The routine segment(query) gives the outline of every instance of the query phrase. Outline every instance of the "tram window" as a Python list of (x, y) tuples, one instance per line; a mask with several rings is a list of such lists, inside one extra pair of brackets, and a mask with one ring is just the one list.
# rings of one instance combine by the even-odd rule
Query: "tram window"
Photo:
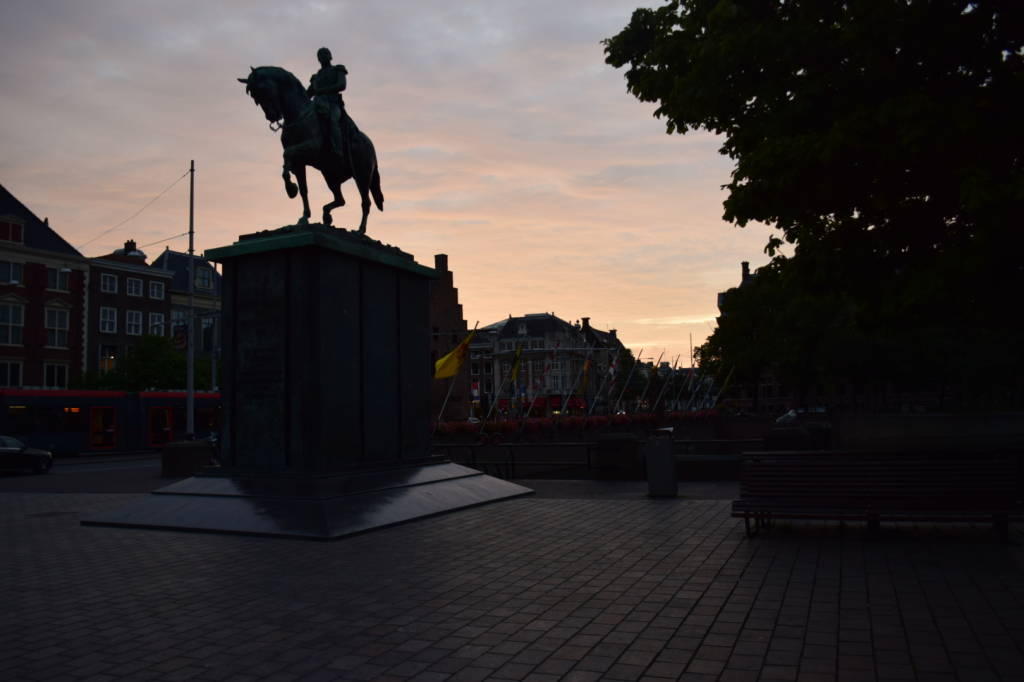
[(12, 405), (8, 407), (8, 419), (9, 427), (14, 434), (24, 434), (33, 432), (32, 413), (32, 409), (27, 406), (21, 405)]
[(56, 407), (36, 407), (37, 414), (36, 417), (37, 430), (48, 433), (63, 432), (63, 414), (61, 409)]
[(116, 419), (115, 409), (111, 407), (90, 407), (90, 445), (95, 448), (114, 448), (117, 442)]
[(63, 415), (64, 431), (73, 432), (85, 431), (85, 421), (80, 407), (62, 407)]

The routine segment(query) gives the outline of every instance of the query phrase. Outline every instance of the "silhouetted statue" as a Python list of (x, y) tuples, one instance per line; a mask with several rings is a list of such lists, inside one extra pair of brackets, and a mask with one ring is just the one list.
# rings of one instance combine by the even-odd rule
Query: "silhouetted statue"
[[(342, 65), (331, 65), (332, 56), (328, 48), (322, 46), (316, 54), (322, 68), (310, 78), (310, 84), (306, 93), (312, 97), (316, 113), (321, 125), (322, 132), (326, 132), (325, 142), (329, 141), (331, 150), (340, 155), (345, 153), (342, 131), (342, 118), (348, 118), (344, 111), (344, 104), (341, 93), (347, 86), (347, 69)], [(346, 138), (350, 131), (346, 124)]]
[[(345, 204), (340, 185), (350, 178), (354, 179), (361, 196), (362, 217), (358, 232), (365, 233), (371, 194), (378, 210), (383, 210), (383, 198), (374, 146), (368, 137), (358, 129), (344, 110), (340, 93), (346, 86), (344, 66), (330, 64), (331, 54), (325, 47), (317, 53), (323, 68), (312, 77), (308, 90), (292, 73), (279, 67), (267, 66), (252, 68), (248, 77), (237, 79), (247, 86), (246, 91), (262, 109), (273, 131), (280, 130), (284, 161), (282, 174), (288, 196), (293, 198), (300, 193), (303, 203), (303, 215), (298, 224), (307, 224), (310, 216), (306, 176), (306, 165), (319, 169), (334, 197), (334, 201), (323, 206), (322, 223), (331, 225), (331, 210)], [(291, 173), (296, 177), (297, 185), (291, 181)]]

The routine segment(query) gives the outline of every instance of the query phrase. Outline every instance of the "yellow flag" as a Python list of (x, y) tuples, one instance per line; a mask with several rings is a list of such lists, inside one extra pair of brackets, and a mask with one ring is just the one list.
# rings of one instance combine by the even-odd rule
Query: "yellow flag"
[(511, 374), (511, 381), (513, 385), (513, 389), (518, 379), (521, 363), (522, 345), (517, 344), (513, 363), (510, 374)]
[(435, 370), (434, 379), (440, 379), (453, 377), (458, 373), (468, 354), (468, 350), (469, 344), (474, 335), (476, 330), (472, 330), (467, 336), (456, 348), (435, 362)]

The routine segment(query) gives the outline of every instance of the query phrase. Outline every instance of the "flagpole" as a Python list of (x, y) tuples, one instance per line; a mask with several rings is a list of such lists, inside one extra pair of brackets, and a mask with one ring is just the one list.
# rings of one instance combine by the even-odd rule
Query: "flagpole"
[(632, 375), (637, 365), (640, 361), (644, 348), (641, 347), (640, 351), (629, 372), (624, 383), (622, 390), (614, 406), (612, 413), (616, 414), (618, 410), (618, 407), (627, 388)]
[(598, 389), (594, 394), (595, 399), (591, 403), (589, 406), (587, 416), (591, 416), (598, 400), (603, 390), (609, 376), (609, 372), (604, 372), (602, 378), (601, 384), (599, 385)]
[(681, 384), (679, 388), (676, 393), (673, 401), (677, 409), (678, 409), (680, 397), (685, 387), (688, 390), (692, 385), (694, 373), (694, 369), (692, 365), (692, 358), (691, 361), (691, 365), (689, 374), (688, 378), (686, 382)]
[(186, 438), (191, 439), (195, 438), (194, 409), (194, 374), (195, 334), (194, 330), (195, 322), (194, 297), (195, 277), (194, 246), (194, 185), (195, 165), (193, 159), (190, 163), (189, 216), (189, 243), (188, 247), (189, 261), (188, 275), (189, 279), (188, 294), (188, 331), (186, 351)]
[[(637, 410), (639, 413), (640, 407), (645, 397), (651, 382), (652, 378), (653, 377), (649, 377), (644, 389), (638, 402), (637, 406)], [(657, 371), (658, 366), (664, 354), (664, 351), (662, 351), (657, 360), (652, 367), (652, 374)]]
[(434, 432), (436, 433), (453, 390), (456, 378), (461, 370), (462, 365), (464, 364), (465, 356), (469, 354), (468, 342), (477, 329), (479, 322), (477, 321), (474, 326), (473, 330), (454, 349), (435, 364), (435, 380), (438, 369), (438, 364), (457, 351), (462, 344), (466, 344), (465, 353), (459, 360), (454, 373), (450, 377), (450, 382), (448, 391), (442, 405)]
[(480, 434), (482, 434), (484, 430), (484, 425), (490, 417), (493, 412), (496, 402), (501, 399), (500, 396), (508, 380), (512, 375), (512, 370), (510, 367), (510, 370), (506, 376), (503, 376), (503, 380), (496, 394), (498, 399), (492, 401), (487, 414), (481, 422)]
[(657, 411), (657, 407), (671, 382), (672, 378), (674, 378), (677, 364), (681, 355), (678, 355), (672, 366), (671, 373), (659, 392), (658, 396), (651, 411), (653, 413)]
[(569, 400), (575, 392), (583, 373), (586, 364), (589, 360), (593, 347), (588, 345), (586, 348), (587, 352), (584, 358), (584, 361), (568, 394), (563, 394), (563, 401), (562, 412), (564, 412)]
[(445, 409), (453, 390), (457, 374), (449, 379), (449, 388), (447, 392), (440, 411), (437, 422), (435, 426), (435, 433), (441, 422)]

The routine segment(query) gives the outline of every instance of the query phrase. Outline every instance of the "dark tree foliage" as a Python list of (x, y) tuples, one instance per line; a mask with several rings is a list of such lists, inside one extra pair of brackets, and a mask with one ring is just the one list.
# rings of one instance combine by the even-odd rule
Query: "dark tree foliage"
[[(1019, 0), (963, 1), (939, 0), (681, 0), (653, 9), (636, 9), (627, 28), (606, 42), (607, 63), (626, 69), (627, 89), (642, 101), (654, 102), (670, 133), (700, 128), (723, 135), (722, 153), (735, 160), (724, 216), (741, 227), (754, 220), (779, 229), (766, 248), (774, 256), (784, 240), (796, 246), (792, 258), (776, 257), (771, 271), (762, 270), (758, 283), (731, 297), (735, 309), (713, 338), (703, 357), (754, 372), (768, 351), (794, 381), (863, 379), (869, 373), (909, 385), (938, 383), (1019, 385), (1024, 353), (1017, 301), (1024, 290), (1021, 226), (1024, 204), (1024, 6)], [(757, 330), (761, 350), (739, 347), (742, 324)]]
[[(113, 371), (100, 373), (96, 372), (86, 372), (76, 384), (78, 388), (138, 391), (150, 389), (160, 389), (183, 390), (187, 383), (185, 355), (174, 348), (172, 339), (168, 337), (145, 335), (140, 337)], [(195, 374), (195, 386), (201, 389), (210, 387), (210, 362), (203, 357), (196, 361)]]

